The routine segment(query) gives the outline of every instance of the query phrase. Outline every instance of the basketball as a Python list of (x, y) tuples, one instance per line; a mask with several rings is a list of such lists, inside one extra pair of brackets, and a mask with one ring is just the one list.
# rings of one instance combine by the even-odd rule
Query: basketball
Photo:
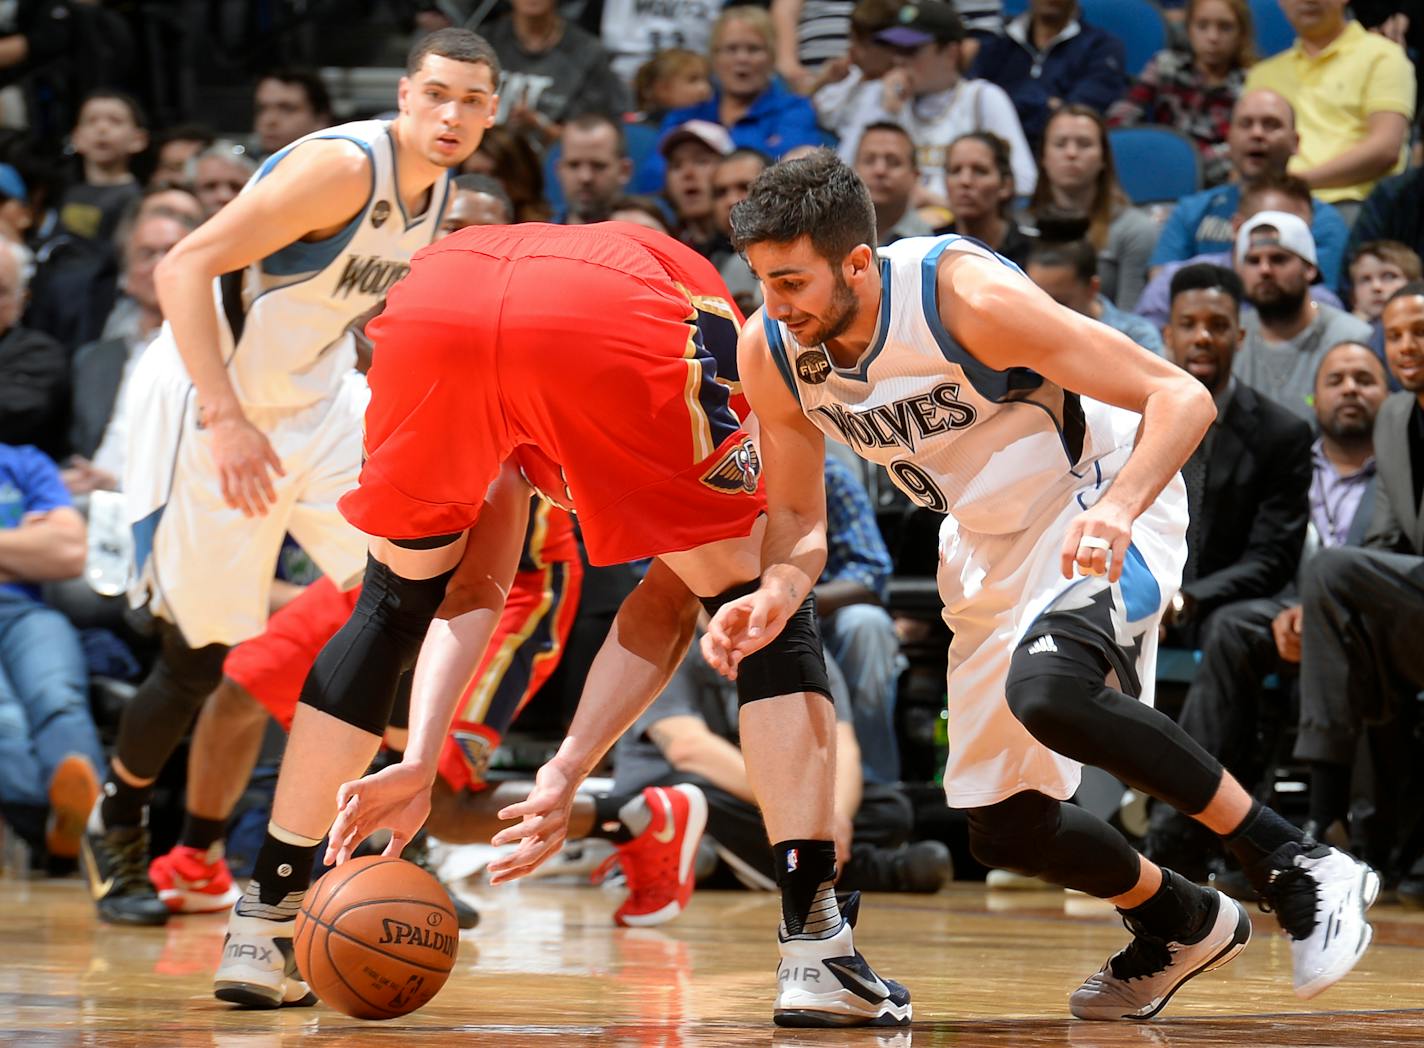
[(435, 878), (409, 861), (370, 855), (347, 862), (322, 876), (307, 894), (294, 926), (294, 947), (298, 968), (312, 991), (326, 1004), (357, 1019), (390, 1019), (413, 1012), (428, 1003), (443, 986), (456, 960), (460, 934), (448, 894)]

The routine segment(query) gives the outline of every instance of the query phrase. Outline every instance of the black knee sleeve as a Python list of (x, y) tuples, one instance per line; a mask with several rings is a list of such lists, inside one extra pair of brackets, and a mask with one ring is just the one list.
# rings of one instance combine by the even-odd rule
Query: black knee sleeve
[(1056, 752), (1084, 764), (1100, 767), (1126, 783), (1190, 815), (1202, 811), (1213, 798), (1223, 776), (1223, 766), (1174, 722), (1156, 710), (1105, 685), (1110, 663), (1097, 647), (1054, 632), (1054, 649), (1045, 650), (1038, 636), (1024, 640), (1012, 655), (1005, 692), (1009, 708), (1035, 739)]
[(428, 627), (440, 605), (453, 570), (427, 580), (404, 579), (369, 556), (363, 589), (349, 620), (321, 650), (303, 686), (300, 701), (371, 734), (381, 735), (387, 727), (401, 674), (413, 667)]
[[(811, 593), (790, 618), (776, 638), (762, 648), (743, 659), (738, 668), (737, 686), (739, 707), (761, 699), (804, 692), (818, 693), (831, 700), (831, 692), (815, 607), (815, 597)], [(753, 580), (711, 598), (700, 598), (711, 615), (726, 602), (755, 591), (760, 580)]]
[(195, 649), (187, 645), (177, 627), (160, 620), (161, 651), (158, 660), (121, 716), (116, 754), (126, 769), (142, 779), (155, 778), (187, 732), (206, 698), (220, 683), (227, 646), (216, 644)]
[(1137, 882), (1141, 873), (1138, 855), (1112, 827), (1078, 806), (1061, 802), (1034, 791), (1022, 792), (991, 806), (968, 810), (969, 842), (975, 859), (989, 868), (1008, 870), (1108, 899), (1128, 892)]
[(401, 548), (415, 550), (428, 550), (442, 548), (452, 544), (460, 538), (463, 532), (413, 539), (388, 539), (392, 544)]

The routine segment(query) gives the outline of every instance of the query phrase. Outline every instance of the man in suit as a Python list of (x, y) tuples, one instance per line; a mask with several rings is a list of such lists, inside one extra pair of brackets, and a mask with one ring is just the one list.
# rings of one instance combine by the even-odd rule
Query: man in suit
[[(1388, 365), (1404, 391), (1385, 399), (1374, 426), (1377, 479), (1370, 526), (1362, 549), (1328, 549), (1313, 558), (1302, 582), (1300, 726), (1294, 756), (1311, 764), (1310, 818), (1317, 826), (1329, 826), (1348, 813), (1352, 765), (1362, 727), (1394, 719), (1400, 699), (1424, 689), (1424, 650), (1413, 627), (1424, 611), (1424, 282), (1406, 284), (1388, 300), (1382, 316)], [(1424, 899), (1424, 879), (1413, 875), (1400, 884), (1401, 895)]]
[[(1301, 601), (1293, 589), (1282, 594), (1239, 601), (1220, 608), (1213, 616), (1203, 639), (1201, 661), (1178, 718), (1182, 728), (1244, 782), (1254, 782), (1259, 772), (1260, 747), (1255, 746), (1264, 680), (1271, 674), (1293, 669), (1301, 662)], [(1367, 346), (1345, 341), (1328, 350), (1316, 375), (1314, 400), (1320, 436), (1311, 447), (1312, 470), (1309, 491), (1309, 530), (1302, 570), (1315, 550), (1362, 545), (1373, 509), (1375, 468), (1371, 435), (1377, 413), (1388, 392), (1383, 365)], [(1196, 852), (1195, 864), (1200, 867), (1208, 856), (1209, 839), (1195, 831), (1195, 823), (1160, 805), (1153, 810), (1147, 851), (1167, 857)]]
[(1216, 401), (1218, 417), (1183, 470), (1191, 519), (1187, 532), (1188, 554), (1181, 588), (1164, 617), (1167, 644), (1174, 647), (1196, 647), (1210, 630), (1213, 614), (1226, 604), (1274, 595), (1294, 577), (1307, 527), (1311, 437), (1309, 426), (1232, 375), (1232, 359), (1243, 335), (1238, 313), (1244, 293), (1241, 280), (1231, 269), (1211, 264), (1195, 264), (1179, 270), (1173, 277), (1171, 314), (1163, 337), (1170, 358), (1208, 387)]

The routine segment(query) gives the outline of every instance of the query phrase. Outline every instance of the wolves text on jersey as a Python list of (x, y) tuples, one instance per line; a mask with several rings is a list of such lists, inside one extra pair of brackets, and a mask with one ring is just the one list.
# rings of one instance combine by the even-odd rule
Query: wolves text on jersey
[(831, 422), (851, 447), (876, 448), (901, 447), (910, 452), (916, 451), (916, 441), (952, 430), (965, 428), (973, 424), (978, 415), (974, 407), (958, 399), (960, 384), (942, 382), (927, 393), (905, 398), (857, 412), (849, 410), (840, 404), (818, 405), (813, 410)]
[(344, 298), (354, 292), (364, 295), (383, 295), (410, 270), (409, 263), (373, 256), (353, 255), (348, 255), (334, 292)]

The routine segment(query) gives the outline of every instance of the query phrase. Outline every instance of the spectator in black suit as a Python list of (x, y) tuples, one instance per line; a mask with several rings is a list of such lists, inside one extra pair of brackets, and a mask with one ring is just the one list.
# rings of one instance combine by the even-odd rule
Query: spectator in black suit
[(1394, 240), (1405, 244), (1424, 258), (1424, 167), (1416, 167), (1401, 174), (1384, 179), (1370, 192), (1351, 230), (1345, 256), (1352, 259), (1362, 243), (1380, 240)]
[[(1183, 729), (1245, 783), (1256, 781), (1264, 755), (1255, 744), (1265, 680), (1269, 674), (1295, 670), (1300, 661), (1301, 602), (1294, 588), (1274, 596), (1244, 600), (1221, 607), (1212, 618), (1202, 644), (1202, 659), (1178, 719)], [(1383, 364), (1368, 346), (1345, 341), (1327, 351), (1315, 378), (1315, 407), (1320, 434), (1311, 449), (1313, 464), (1309, 494), (1310, 526), (1302, 572), (1314, 550), (1362, 544), (1374, 506), (1375, 467), (1372, 434), (1375, 418), (1388, 392)], [(1153, 811), (1147, 851), (1156, 859), (1180, 861), (1189, 852), (1188, 867), (1202, 863), (1213, 843), (1197, 824), (1160, 804)]]
[[(1386, 353), (1391, 370), (1405, 391), (1388, 397), (1379, 411), (1373, 435), (1378, 468), (1372, 519), (1363, 549), (1326, 550), (1313, 560), (1302, 581), (1301, 684), (1300, 729), (1294, 754), (1312, 765), (1310, 815), (1312, 823), (1325, 828), (1347, 815), (1351, 772), (1362, 727), (1395, 719), (1401, 699), (1424, 690), (1424, 653), (1415, 628), (1424, 610), (1424, 431), (1424, 283), (1414, 281), (1396, 292), (1383, 311)], [(1400, 883), (1400, 895), (1424, 903), (1424, 879), (1415, 874)]]
[(1308, 520), (1307, 494), (1311, 476), (1311, 431), (1307, 424), (1232, 375), (1232, 360), (1241, 338), (1239, 310), (1244, 291), (1240, 278), (1231, 270), (1211, 264), (1195, 264), (1177, 271), (1171, 285), (1172, 308), (1164, 339), (1170, 357), (1209, 388), (1217, 403), (1218, 417), (1184, 469), (1191, 520), (1187, 533), (1188, 555), (1181, 588), (1163, 619), (1169, 646), (1196, 647), (1210, 630), (1210, 617), (1218, 608), (1238, 601), (1273, 596), (1293, 578), (1299, 561)]

